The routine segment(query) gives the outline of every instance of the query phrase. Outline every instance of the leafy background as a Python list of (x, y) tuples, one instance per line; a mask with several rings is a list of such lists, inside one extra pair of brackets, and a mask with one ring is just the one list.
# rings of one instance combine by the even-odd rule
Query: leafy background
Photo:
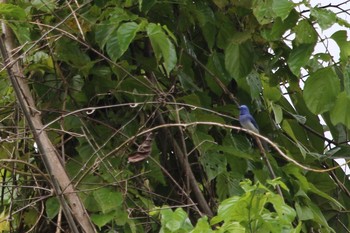
[[(49, 136), (62, 158), (67, 172), (78, 192), (98, 232), (349, 232), (349, 181), (343, 170), (336, 167), (335, 158), (347, 158), (350, 151), (348, 140), (350, 121), (349, 43), (346, 29), (337, 31), (329, 38), (322, 38), (315, 28), (327, 29), (335, 23), (349, 29), (349, 23), (329, 9), (345, 10), (345, 2), (321, 6), (312, 6), (307, 0), (297, 3), (286, 0), (248, 0), (238, 1), (222, 0), (200, 1), (177, 0), (171, 1), (154, 0), (96, 1), (29, 1), (14, 0), (0, 4), (0, 15), (15, 33), (22, 66)], [(56, 196), (52, 193), (42, 161), (36, 150), (32, 136), (18, 106), (6, 73), (3, 68), (0, 79), (1, 105), (1, 201), (0, 230), (7, 232), (50, 232), (56, 229), (65, 231), (68, 227)], [(251, 136), (237, 127), (238, 104), (248, 104), (263, 133), (273, 143), (267, 157), (278, 179), (272, 179)], [(327, 40), (335, 41), (340, 50), (340, 60), (336, 62), (329, 52), (316, 53), (315, 46)], [(278, 195), (274, 189), (281, 186), (283, 196)]]

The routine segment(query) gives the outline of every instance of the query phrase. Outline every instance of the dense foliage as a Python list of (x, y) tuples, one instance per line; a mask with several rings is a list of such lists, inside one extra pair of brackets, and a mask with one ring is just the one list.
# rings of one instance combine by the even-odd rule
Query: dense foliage
[[(350, 184), (342, 168), (328, 169), (337, 166), (333, 158), (347, 158), (350, 151), (348, 140), (350, 125), (350, 45), (346, 30), (338, 30), (329, 38), (320, 37), (319, 32), (337, 24), (349, 29), (350, 24), (329, 9), (343, 10), (344, 4), (311, 6), (307, 0), (297, 3), (286, 0), (216, 0), (200, 1), (178, 0), (169, 1), (157, 0), (40, 1), (12, 0), (0, 5), (0, 15), (13, 30), (18, 48), (17, 53), (49, 136), (59, 153), (69, 176), (99, 232), (342, 232), (350, 230)], [(2, 184), (1, 188), (0, 231), (19, 232), (52, 232), (57, 226), (65, 231), (68, 227), (40, 157), (35, 148), (33, 138), (19, 109), (5, 70), (2, 70), (0, 80), (1, 168)], [(272, 179), (254, 139), (246, 132), (230, 126), (240, 126), (237, 120), (239, 103), (248, 105), (257, 121), (262, 134), (272, 141), (267, 157), (277, 178)], [(336, 42), (340, 49), (339, 62), (328, 52), (315, 52), (315, 46), (320, 43), (326, 44), (330, 41)], [(277, 194), (275, 187), (281, 187), (283, 196)]]

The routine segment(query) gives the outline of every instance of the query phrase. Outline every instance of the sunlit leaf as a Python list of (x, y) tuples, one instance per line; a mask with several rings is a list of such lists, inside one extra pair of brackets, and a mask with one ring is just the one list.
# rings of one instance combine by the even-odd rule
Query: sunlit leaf
[(274, 14), (272, 6), (273, 2), (273, 0), (254, 0), (253, 3), (253, 13), (256, 18), (260, 24), (267, 24), (272, 22), (274, 17)]
[(165, 209), (161, 210), (161, 219), (163, 227), (165, 227), (168, 231), (175, 232), (181, 229), (183, 231), (187, 230), (187, 232), (188, 232), (193, 229), (193, 227), (187, 216), (186, 212), (180, 208), (178, 208), (174, 211), (165, 207)]
[(282, 108), (278, 105), (272, 103), (271, 105), (274, 115), (276, 123), (279, 124), (281, 123), (283, 119), (283, 115)]
[(91, 217), (92, 222), (97, 225), (100, 229), (105, 225), (114, 219), (115, 213), (113, 212), (108, 212), (110, 213), (106, 213), (92, 214)]
[(273, 10), (276, 15), (277, 16), (282, 18), (282, 20), (286, 19), (288, 16), (290, 12), (294, 7), (295, 4), (291, 1), (287, 0), (273, 0), (272, 7)]
[(25, 20), (26, 18), (26, 14), (24, 10), (20, 7), (12, 4), (6, 3), (0, 3), (0, 15), (1, 15), (8, 19), (14, 19)]
[(209, 217), (205, 216), (201, 218), (197, 221), (197, 223), (195, 227), (190, 233), (212, 233), (213, 231), (210, 226), (208, 222), (208, 218)]

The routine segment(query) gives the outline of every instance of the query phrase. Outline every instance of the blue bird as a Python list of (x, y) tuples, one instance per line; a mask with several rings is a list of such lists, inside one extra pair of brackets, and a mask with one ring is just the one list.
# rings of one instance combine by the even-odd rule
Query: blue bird
[(256, 133), (259, 133), (259, 129), (257, 124), (255, 120), (252, 115), (251, 115), (247, 106), (246, 105), (242, 105), (238, 108), (240, 109), (239, 121), (242, 127), (246, 129), (250, 130)]

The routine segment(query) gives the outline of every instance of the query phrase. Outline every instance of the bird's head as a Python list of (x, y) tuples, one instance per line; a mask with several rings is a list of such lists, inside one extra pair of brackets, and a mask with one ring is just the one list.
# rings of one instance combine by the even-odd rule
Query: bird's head
[(241, 105), (239, 108), (241, 116), (243, 114), (245, 114), (249, 113), (249, 108), (245, 105)]

